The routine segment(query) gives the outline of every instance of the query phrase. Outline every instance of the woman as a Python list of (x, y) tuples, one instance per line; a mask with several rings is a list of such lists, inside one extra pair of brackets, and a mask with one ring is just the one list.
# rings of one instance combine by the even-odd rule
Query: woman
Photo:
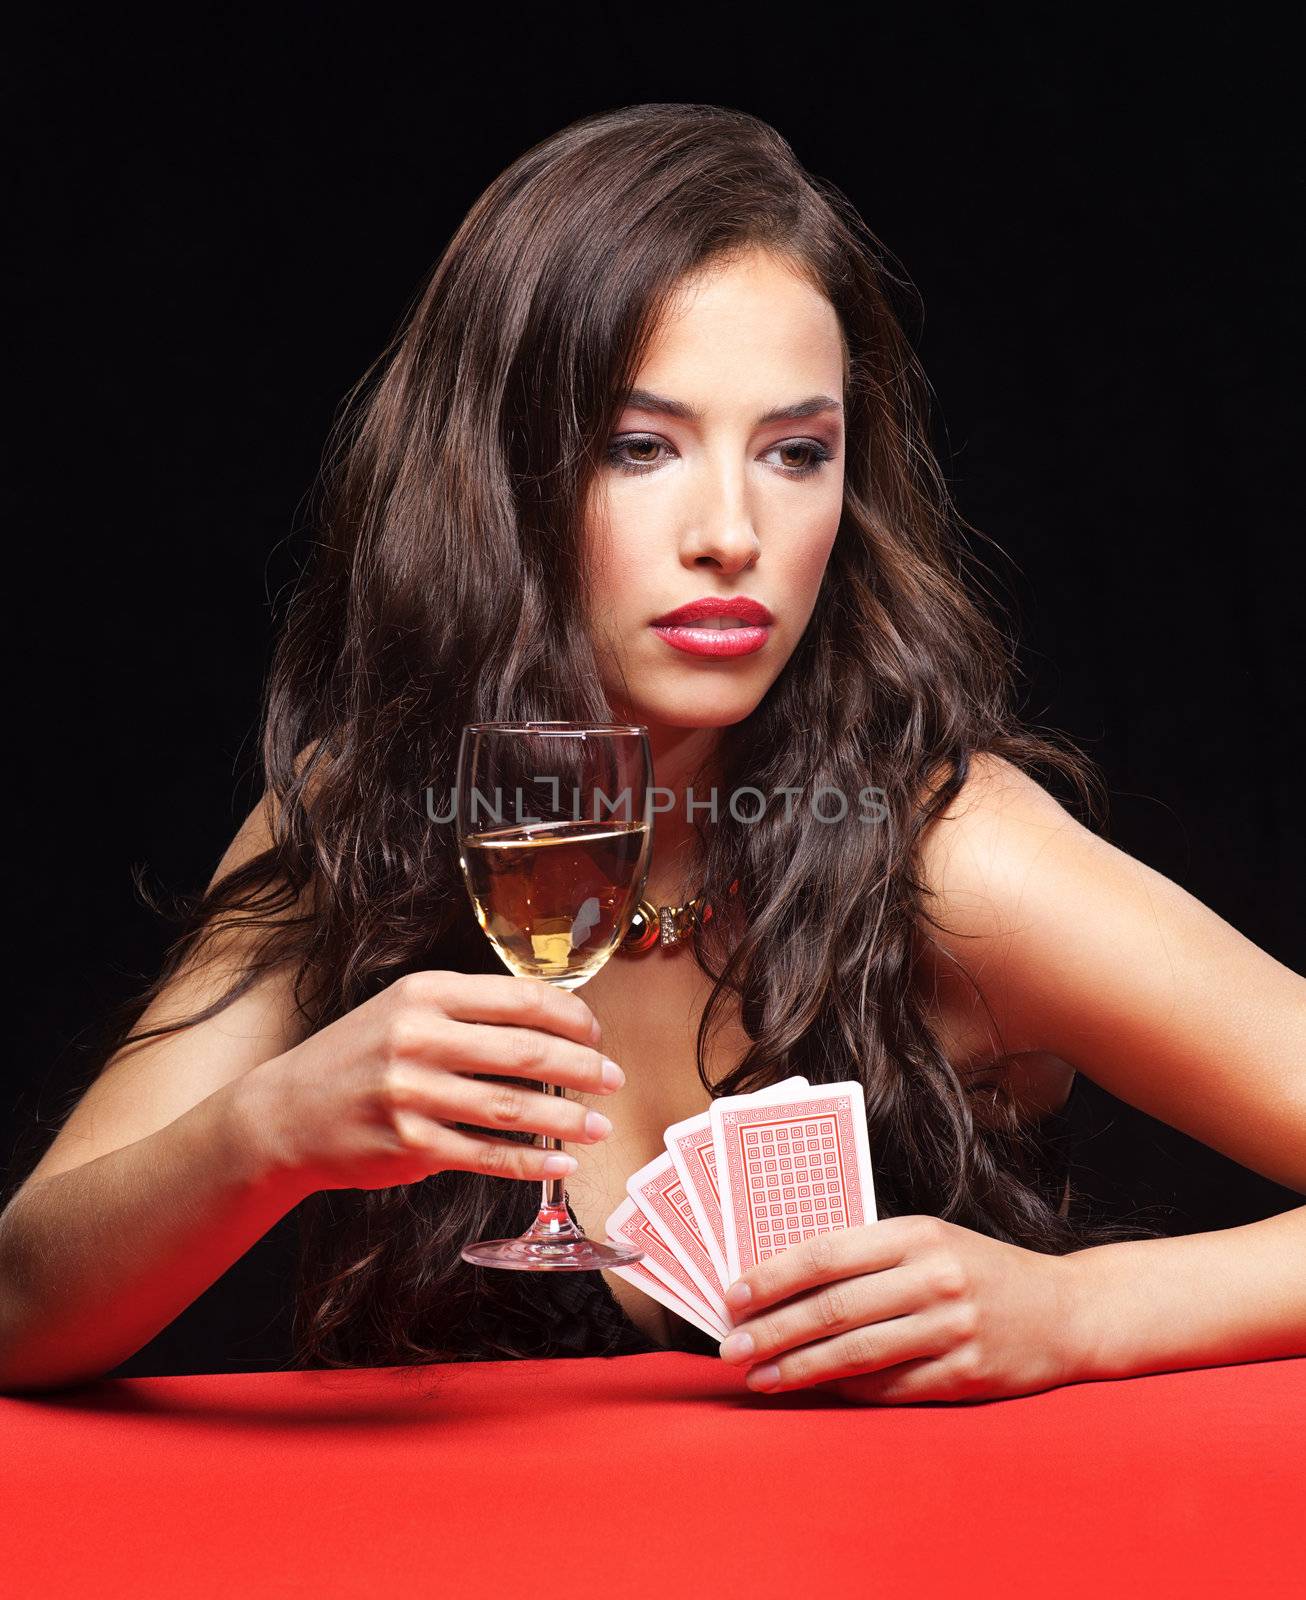
[[(337, 436), (325, 482), (318, 562), (294, 602), (268, 684), (262, 742), (267, 785), (118, 1047), (0, 1221), (0, 1380), (11, 1389), (56, 1385), (111, 1370), (176, 1319), (271, 1230), (302, 1232), (295, 1360), (368, 1364), (714, 1346), (617, 1278), (484, 1272), (457, 1257), (467, 1238), (522, 1231), (551, 1158), (529, 1141), (547, 1132), (570, 1144), (572, 1210), (593, 1236), (672, 1121), (786, 1076), (863, 1081), (882, 1221), (797, 1246), (754, 1269), (732, 1293), (739, 1329), (722, 1350), (761, 1389), (827, 1383), (865, 1403), (1012, 1395), (1086, 1378), (1306, 1351), (1306, 1208), (1306, 983), (1174, 885), (1092, 833), (1031, 775), (1039, 766), (1068, 779), (1091, 811), (1095, 775), (1079, 752), (1020, 726), (1010, 707), (1010, 651), (971, 597), (952, 510), (926, 438), (923, 379), (892, 311), (887, 256), (837, 190), (804, 174), (784, 140), (756, 119), (710, 106), (644, 105), (583, 120), (525, 154), (476, 202)], [(471, 918), (450, 833), (421, 802), (448, 781), (466, 721), (559, 717), (647, 724), (657, 780), (678, 802), (659, 822), (647, 893), (657, 904), (710, 906), (685, 944), (612, 960), (580, 996), (506, 976)], [(1064, 1135), (1075, 1070), (1105, 1093), (1273, 1180), (1278, 1214), (1185, 1238), (1082, 1206)], [(742, 598), (770, 614), (758, 649), (705, 657), (663, 620), (687, 603)], [(883, 796), (883, 824), (830, 826), (802, 803), (745, 823), (707, 791), (856, 795), (871, 783)]]

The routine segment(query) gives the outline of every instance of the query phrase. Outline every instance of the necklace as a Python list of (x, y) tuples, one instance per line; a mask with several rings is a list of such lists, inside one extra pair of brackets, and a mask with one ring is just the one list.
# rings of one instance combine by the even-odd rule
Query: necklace
[[(693, 928), (705, 924), (712, 916), (711, 904), (701, 894), (680, 906), (656, 906), (647, 899), (640, 899), (626, 935), (613, 953), (620, 955), (642, 955), (658, 944), (661, 948), (675, 947), (688, 938)], [(738, 890), (737, 878), (727, 892), (732, 895)]]

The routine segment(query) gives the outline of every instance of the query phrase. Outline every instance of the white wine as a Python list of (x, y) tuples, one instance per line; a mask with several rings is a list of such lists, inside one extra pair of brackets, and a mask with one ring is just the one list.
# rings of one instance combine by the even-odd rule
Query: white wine
[[(643, 726), (554, 721), (469, 723), (463, 727), (459, 749), (455, 809), (462, 875), (479, 924), (506, 968), (516, 976), (574, 990), (598, 973), (625, 936), (643, 893), (651, 855), (653, 816), (647, 808), (653, 777), (647, 730)], [(526, 1271), (591, 1271), (630, 1265), (644, 1256), (635, 1243), (589, 1240), (571, 1217), (561, 1176), (542, 1181), (540, 1207), (533, 1225), (515, 1239), (476, 1239), (460, 1248), (460, 1258), (474, 1266)], [(591, 789), (595, 814), (605, 797), (605, 816), (584, 822), (580, 794)], [(504, 793), (517, 799), (511, 827), (501, 806)], [(543, 1091), (565, 1099), (562, 1085), (545, 1079)], [(560, 1150), (563, 1141), (545, 1134), (542, 1148)], [(488, 819), (477, 817), (487, 794), (493, 796)], [(572, 807), (562, 811), (563, 791), (571, 792)], [(625, 801), (620, 819), (615, 813), (614, 795)]]
[(519, 976), (538, 977), (568, 990), (577, 987), (601, 968), (624, 936), (642, 891), (647, 868), (648, 822), (579, 822), (568, 820), (498, 829), (467, 836), (462, 842), (462, 867), (479, 924), (509, 969)]

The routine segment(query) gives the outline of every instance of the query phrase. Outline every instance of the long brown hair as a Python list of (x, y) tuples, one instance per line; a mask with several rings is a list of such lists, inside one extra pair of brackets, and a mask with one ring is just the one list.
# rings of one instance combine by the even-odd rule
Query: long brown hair
[[(1065, 738), (1022, 726), (1012, 704), (1017, 665), (1007, 638), (974, 597), (988, 590), (928, 440), (927, 384), (895, 308), (911, 281), (834, 185), (806, 173), (780, 134), (753, 116), (716, 106), (651, 103), (586, 117), (525, 152), (474, 203), (385, 351), (348, 398), (329, 442), (313, 506), (316, 555), (291, 603), (269, 676), (261, 718), (261, 763), (278, 811), (273, 847), (194, 899), (159, 979), (136, 1004), (136, 1017), (209, 930), (242, 926), (257, 933), (257, 951), (229, 992), (204, 1012), (121, 1042), (177, 1030), (219, 1010), (273, 964), (294, 963), (298, 1003), (312, 1032), (416, 968), (501, 971), (469, 912), (450, 828), (430, 819), (423, 790), (449, 791), (461, 725), (475, 720), (612, 718), (587, 633), (581, 532), (586, 495), (661, 311), (684, 276), (753, 246), (773, 250), (816, 285), (838, 312), (847, 355), (845, 502), (825, 581), (803, 640), (761, 704), (721, 739), (724, 788), (882, 791), (888, 825), (829, 827), (802, 805), (746, 826), (726, 810), (700, 833), (701, 890), (712, 900), (737, 878), (744, 929), (730, 949), (700, 933), (694, 955), (716, 982), (698, 1034), (699, 1074), (714, 1096), (753, 1090), (800, 1070), (813, 1082), (862, 1081), (882, 1214), (924, 1211), (1040, 1251), (1060, 1252), (1098, 1237), (1061, 1216), (1035, 1178), (1035, 1148), (1011, 1112), (983, 1119), (932, 1031), (913, 979), (930, 927), (916, 870), (920, 833), (956, 796), (978, 751), (1065, 779), (1090, 814), (1102, 803), (1090, 761)], [(528, 1184), (451, 1170), (405, 1188), (324, 1192), (306, 1201), (296, 1342), (303, 1361), (399, 1364), (481, 1353), (531, 1352), (521, 1273), (482, 1273), (460, 1263), (459, 1245), (478, 1234), (521, 1232), (536, 1204)], [(733, 994), (752, 1044), (723, 1081), (708, 1081), (704, 1049), (715, 1019)]]

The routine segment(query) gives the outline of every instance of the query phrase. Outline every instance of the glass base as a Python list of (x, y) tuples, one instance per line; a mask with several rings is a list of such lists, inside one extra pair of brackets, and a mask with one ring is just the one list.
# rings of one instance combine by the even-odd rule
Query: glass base
[(534, 1225), (519, 1238), (476, 1241), (460, 1250), (461, 1259), (475, 1265), (510, 1270), (541, 1271), (579, 1271), (602, 1270), (628, 1265), (643, 1259), (645, 1252), (631, 1245), (602, 1243), (589, 1239), (573, 1223), (564, 1206), (556, 1209), (547, 1206), (542, 1208)]

